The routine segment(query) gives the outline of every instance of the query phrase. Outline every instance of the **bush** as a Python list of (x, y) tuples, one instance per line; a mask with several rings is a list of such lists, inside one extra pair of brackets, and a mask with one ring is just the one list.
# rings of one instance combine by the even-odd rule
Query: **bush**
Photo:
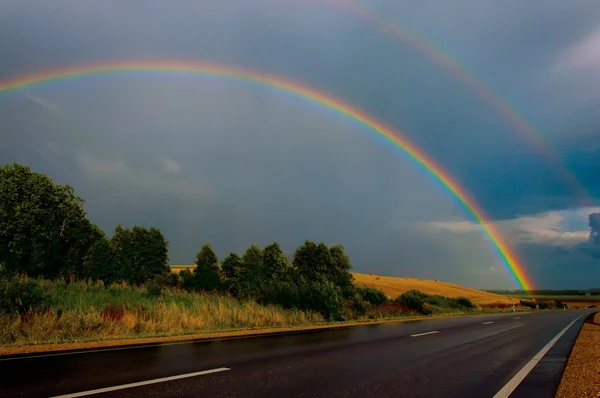
[(359, 295), (361, 299), (367, 302), (371, 305), (378, 306), (388, 302), (388, 299), (384, 292), (380, 290), (375, 288), (363, 287), (357, 287), (355, 288)]
[(8, 313), (21, 314), (37, 311), (42, 311), (48, 308), (49, 304), (49, 295), (42, 283), (38, 280), (28, 278), (13, 277), (0, 279), (0, 312)]
[(412, 310), (427, 315), (444, 312), (446, 310), (458, 310), (463, 311), (475, 309), (476, 307), (471, 301), (470, 299), (463, 297), (453, 298), (437, 295), (431, 295), (415, 290), (410, 290), (399, 296), (395, 301), (400, 303)]
[(410, 290), (400, 295), (395, 301), (396, 301), (404, 305), (410, 309), (417, 312), (424, 313), (425, 308), (424, 307), (426, 299), (428, 295), (424, 293), (417, 290)]
[(156, 279), (147, 284), (149, 285), (147, 287), (147, 292), (150, 296), (155, 297), (159, 297), (162, 293), (162, 289), (160, 285)]

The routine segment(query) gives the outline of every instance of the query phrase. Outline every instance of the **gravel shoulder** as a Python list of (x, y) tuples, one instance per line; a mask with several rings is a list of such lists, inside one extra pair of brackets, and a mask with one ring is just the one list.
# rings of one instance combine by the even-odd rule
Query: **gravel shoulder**
[(562, 377), (561, 382), (556, 395), (557, 398), (584, 398), (589, 397), (600, 398), (600, 311), (593, 314), (590, 314), (583, 325), (572, 351), (568, 362)]

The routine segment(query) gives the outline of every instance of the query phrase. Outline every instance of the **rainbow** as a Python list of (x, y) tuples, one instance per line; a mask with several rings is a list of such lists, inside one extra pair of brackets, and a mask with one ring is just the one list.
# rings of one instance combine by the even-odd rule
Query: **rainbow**
[(579, 198), (581, 206), (591, 205), (591, 194), (578, 180), (574, 173), (565, 167), (556, 152), (531, 123), (527, 122), (508, 102), (490, 88), (470, 70), (433, 43), (418, 36), (405, 27), (374, 11), (364, 1), (354, 0), (331, 0), (332, 2), (353, 13), (360, 15), (369, 20), (382, 29), (415, 49), (452, 75), (474, 92), (505, 119), (509, 124), (536, 148), (554, 167), (556, 172)]
[(519, 287), (524, 290), (531, 290), (533, 285), (523, 265), (497, 228), (489, 220), (484, 211), (463, 187), (446, 171), (423, 151), (401, 134), (360, 110), (353, 107), (332, 96), (302, 84), (283, 78), (241, 68), (205, 62), (190, 61), (140, 60), (128, 60), (115, 62), (65, 67), (17, 77), (11, 79), (0, 81), (0, 94), (6, 93), (37, 84), (82, 76), (112, 73), (135, 72), (143, 71), (195, 73), (225, 77), (262, 84), (314, 102), (339, 113), (369, 128), (403, 151), (438, 181), (458, 202), (465, 211), (476, 220), (495, 251), (499, 256), (509, 274)]

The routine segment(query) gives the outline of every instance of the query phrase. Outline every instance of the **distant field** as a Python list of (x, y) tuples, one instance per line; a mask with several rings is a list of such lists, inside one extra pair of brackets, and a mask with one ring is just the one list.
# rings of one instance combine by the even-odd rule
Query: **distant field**
[(407, 291), (412, 289), (416, 289), (429, 294), (434, 294), (449, 297), (467, 297), (476, 304), (481, 305), (495, 305), (493, 304), (508, 305), (514, 303), (518, 304), (519, 299), (487, 292), (450, 283), (438, 281), (413, 278), (408, 278), (381, 276), (367, 274), (353, 273), (355, 280), (355, 284), (363, 285), (380, 289), (384, 291), (388, 296), (394, 298)]

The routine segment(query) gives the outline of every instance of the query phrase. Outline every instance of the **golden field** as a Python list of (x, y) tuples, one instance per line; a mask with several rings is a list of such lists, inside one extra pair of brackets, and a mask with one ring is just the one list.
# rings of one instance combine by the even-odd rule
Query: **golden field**
[(490, 293), (479, 290), (441, 281), (429, 280), (405, 277), (403, 278), (356, 273), (352, 273), (355, 279), (354, 283), (358, 285), (362, 285), (382, 290), (388, 296), (394, 298), (407, 291), (412, 289), (416, 289), (428, 294), (445, 296), (450, 298), (461, 297), (469, 298), (474, 304), (481, 305), (511, 305), (512, 303), (519, 304), (519, 299), (511, 297)]

